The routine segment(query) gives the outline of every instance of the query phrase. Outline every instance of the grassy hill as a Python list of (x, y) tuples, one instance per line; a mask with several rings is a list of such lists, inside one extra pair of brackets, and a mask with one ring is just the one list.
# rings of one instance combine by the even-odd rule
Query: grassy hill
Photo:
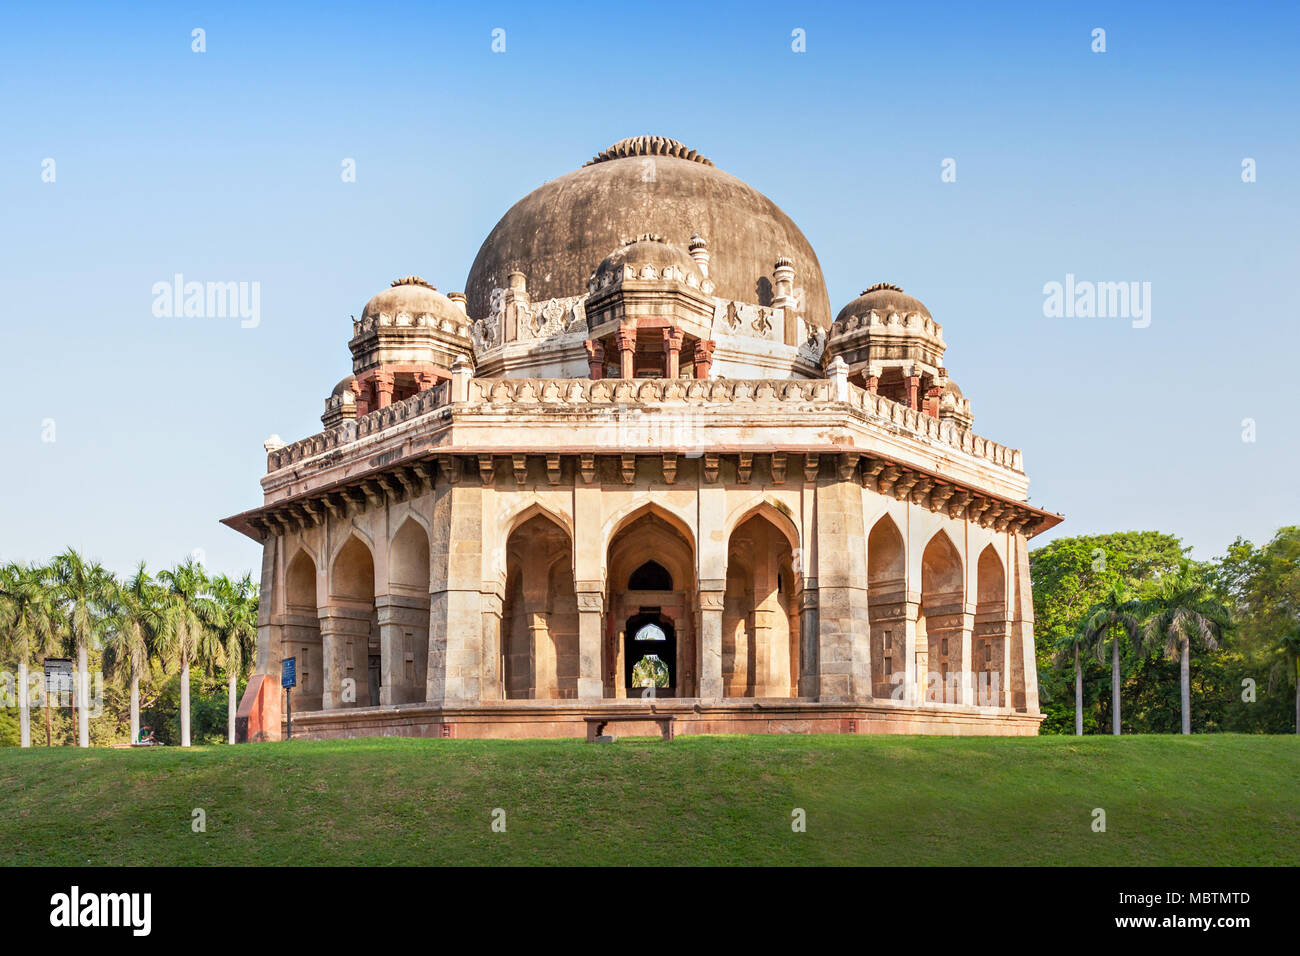
[[(595, 746), (579, 741), (356, 740), (148, 750), (0, 749), (0, 864), (138, 865), (192, 864), (802, 864), (1293, 865), (1300, 847), (1300, 741), (1294, 737), (1206, 735), (1014, 739), (823, 736), (682, 737), (668, 744), (647, 739)], [(791, 832), (794, 808), (806, 810), (807, 832)], [(1094, 807), (1106, 810), (1106, 833), (1092, 832)], [(505, 809), (506, 833), (491, 830), (493, 809)], [(206, 833), (192, 832), (193, 810), (206, 813)]]

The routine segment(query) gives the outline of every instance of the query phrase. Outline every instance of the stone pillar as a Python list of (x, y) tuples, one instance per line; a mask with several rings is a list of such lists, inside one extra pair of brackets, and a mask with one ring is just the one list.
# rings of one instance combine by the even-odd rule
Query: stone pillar
[(1012, 652), (1018, 656), (1021, 688), (1012, 688), (1017, 691), (1023, 690), (1024, 709), (1029, 714), (1039, 714), (1039, 707), (1036, 662), (1033, 631), (1034, 617), (1026, 537), (1018, 533), (1011, 537), (1015, 559), (1011, 633)]
[(710, 254), (708, 250), (707, 241), (697, 233), (692, 236), (689, 242), (688, 250), (704, 277), (708, 277), (709, 273)]
[(868, 392), (874, 394), (878, 393), (879, 384), (882, 368), (878, 365), (872, 364), (867, 366), (864, 376), (864, 386)]
[(603, 342), (595, 339), (588, 339), (585, 344), (589, 367), (589, 377), (593, 380), (599, 380), (603, 378), (604, 371), (605, 349)]
[(924, 635), (918, 632), (918, 620), (920, 612), (919, 594), (910, 594), (904, 604), (903, 636), (904, 644), (904, 702), (909, 706), (917, 706), (924, 698), (924, 688), (926, 665), (928, 650)]
[(482, 677), (481, 700), (500, 700), (505, 698), (502, 669), (502, 646), (503, 588), (499, 585), (494, 589), (486, 585), (481, 593), (482, 623)]
[(524, 609), (528, 626), (531, 656), (529, 697), (536, 700), (553, 699), (557, 698), (557, 665), (555, 647), (550, 632), (546, 595), (529, 595), (525, 593)]
[(712, 340), (697, 340), (695, 344), (694, 356), (695, 374), (695, 379), (705, 379), (709, 377), (712, 361), (712, 356), (716, 343)]
[(676, 379), (679, 375), (679, 356), (685, 334), (679, 329), (673, 328), (663, 328), (665, 355), (665, 379)]
[(374, 379), (375, 389), (377, 398), (376, 402), (377, 408), (384, 408), (391, 404), (395, 378), (392, 372), (376, 371)]
[(918, 706), (928, 702), (930, 688), (929, 671), (929, 634), (925, 616), (918, 601), (916, 605), (916, 616), (913, 621), (911, 631), (912, 645), (914, 652), (912, 656), (917, 690), (915, 700)]
[(430, 389), (438, 382), (438, 378), (434, 373), (425, 371), (420, 371), (413, 374), (419, 391), (424, 391)]
[(787, 256), (781, 256), (775, 262), (773, 275), (774, 285), (772, 304), (775, 309), (781, 309), (784, 317), (783, 341), (786, 346), (795, 346), (799, 345), (798, 319), (793, 291), (795, 276), (792, 259)]
[(815, 584), (806, 585), (799, 594), (801, 612), (800, 617), (800, 652), (801, 658), (799, 684), (799, 696), (813, 698), (818, 695), (818, 660), (819, 638), (818, 590)]
[(374, 404), (371, 397), (371, 384), (367, 377), (357, 377), (352, 380), (349, 388), (354, 394), (356, 405), (356, 416), (361, 417), (374, 410)]
[(381, 671), (380, 704), (390, 705), (423, 701), (425, 694), (427, 651), (421, 661), (416, 657), (425, 642), (428, 620), (428, 610), (423, 601), (404, 596), (381, 595), (375, 600), (380, 632)]
[(615, 342), (620, 354), (620, 377), (624, 379), (632, 379), (635, 374), (635, 351), (637, 332), (635, 326), (622, 326), (615, 333)]
[(579, 616), (579, 668), (577, 684), (578, 699), (593, 700), (604, 698), (604, 689), (601, 674), (601, 642), (603, 615), (603, 594), (598, 590), (578, 591), (576, 596)]
[(368, 675), (365, 667), (357, 668), (358, 656), (368, 660), (371, 619), (371, 609), (344, 605), (330, 605), (320, 610), (320, 623), (324, 672), (322, 708), (326, 710), (355, 707), (368, 696)]
[(961, 655), (961, 668), (959, 676), (959, 687), (958, 702), (971, 707), (976, 703), (975, 696), (974, 663), (972, 650), (975, 615), (974, 605), (966, 604), (962, 616), (960, 657)]
[(431, 507), (431, 593), (429, 655), (425, 700), (435, 703), (475, 702), (481, 699), (482, 649), (482, 613), (481, 608), (483, 504), (480, 483), (460, 480), (460, 465), (453, 458), (440, 463), (440, 472)]
[(906, 376), (908, 403), (909, 407), (917, 411), (919, 407), (920, 370), (917, 366), (913, 366), (907, 371), (911, 373)]
[(701, 699), (717, 700), (723, 697), (722, 667), (722, 624), (725, 589), (700, 590), (700, 625), (698, 639), (700, 649), (699, 682), (699, 695)]
[(939, 407), (942, 388), (941, 384), (932, 384), (926, 391), (926, 398), (924, 408), (925, 413), (930, 417), (939, 418)]
[(842, 357), (837, 355), (832, 359), (827, 368), (828, 376), (832, 384), (832, 397), (834, 401), (843, 402), (848, 400), (849, 393), (848, 380), (848, 367)]
[(473, 376), (473, 368), (467, 357), (463, 354), (457, 356), (451, 367), (451, 402), (463, 402), (468, 401), (469, 383)]
[(835, 701), (871, 698), (870, 635), (867, 592), (866, 543), (863, 527), (861, 486), (844, 473), (851, 460), (842, 455), (838, 469), (817, 479), (817, 537), (820, 640), (818, 700)]

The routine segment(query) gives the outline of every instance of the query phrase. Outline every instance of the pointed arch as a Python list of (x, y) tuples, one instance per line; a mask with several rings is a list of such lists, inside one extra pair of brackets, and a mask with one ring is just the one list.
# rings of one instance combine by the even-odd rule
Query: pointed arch
[(509, 699), (571, 699), (577, 697), (578, 658), (578, 615), (573, 566), (573, 539), (566, 519), (535, 501), (517, 511), (503, 526), (506, 531), (503, 550), (504, 566), (501, 571), (505, 585), (498, 662), (503, 695)]
[(875, 698), (900, 698), (899, 690), (906, 683), (908, 663), (906, 605), (907, 556), (904, 536), (892, 516), (885, 514), (876, 521), (869, 532), (867, 542), (867, 561), (869, 624), (871, 639), (872, 693)]
[(765, 499), (743, 510), (728, 535), (721, 646), (723, 691), (726, 697), (796, 697), (800, 662), (800, 594), (802, 586), (796, 560), (799, 537), (788, 515)]
[(921, 565), (921, 602), (917, 642), (925, 641), (927, 670), (923, 684), (926, 689), (926, 699), (933, 702), (956, 703), (960, 701), (960, 687), (963, 670), (963, 618), (965, 606), (965, 580), (960, 550), (945, 530), (939, 530), (932, 537), (923, 551)]
[(631, 525), (646, 515), (654, 515), (673, 527), (683, 537), (694, 553), (696, 546), (695, 534), (690, 519), (661, 503), (642, 497), (614, 513), (603, 524), (602, 537), (607, 551), (615, 538)]
[(329, 591), (332, 598), (372, 601), (376, 592), (374, 552), (360, 534), (353, 532), (335, 552), (329, 575)]
[(320, 602), (318, 567), (315, 558), (306, 546), (300, 546), (288, 560), (284, 581), (284, 616), (281, 631), (281, 654), (283, 658), (295, 657), (298, 683), (296, 690), (298, 706), (304, 710), (320, 710), (323, 685), (322, 641), (319, 614)]
[(742, 525), (756, 515), (761, 515), (784, 535), (793, 553), (799, 553), (801, 539), (797, 521), (787, 505), (770, 495), (765, 494), (762, 498), (737, 508), (727, 522), (725, 528), (726, 539), (730, 540), (732, 533)]
[(427, 599), (430, 588), (430, 540), (424, 525), (409, 515), (401, 524), (390, 540), (388, 561), (389, 593), (402, 592)]
[(972, 664), (975, 704), (983, 706), (1005, 706), (1011, 676), (1007, 668), (1010, 651), (1010, 626), (1007, 613), (1005, 565), (994, 544), (989, 544), (982, 551), (977, 562), (976, 583), (976, 612), (972, 642)]

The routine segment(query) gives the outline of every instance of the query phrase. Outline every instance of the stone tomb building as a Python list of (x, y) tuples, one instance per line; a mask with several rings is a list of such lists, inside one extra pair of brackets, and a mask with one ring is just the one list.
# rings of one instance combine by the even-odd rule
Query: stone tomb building
[(351, 328), (352, 369), (325, 401), (322, 432), (290, 444), (268, 440), (262, 506), (224, 521), (264, 545), (257, 668), (240, 708), (241, 733), (254, 738), (282, 735), (281, 658), (297, 658), (294, 735), (583, 736), (585, 717), (616, 713), (673, 713), (677, 733), (786, 732), (1036, 734), (1039, 717), (1027, 539), (1061, 519), (1030, 505), (1020, 452), (974, 434), (970, 403), (947, 373), (943, 330), (921, 302), (886, 282), (873, 285), (833, 315), (818, 260), (804, 235), (773, 202), (676, 141), (645, 136), (619, 142), (577, 170), (543, 185), (510, 208), (481, 246), (463, 293), (442, 294), (420, 277), (403, 277), (369, 301)]

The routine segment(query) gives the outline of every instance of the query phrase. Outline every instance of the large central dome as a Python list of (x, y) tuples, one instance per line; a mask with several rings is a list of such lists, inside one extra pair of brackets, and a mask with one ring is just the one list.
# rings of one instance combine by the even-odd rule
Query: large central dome
[(821, 329), (829, 328), (831, 315), (824, 279), (813, 248), (792, 220), (768, 198), (675, 140), (658, 137), (637, 137), (616, 143), (579, 169), (543, 185), (515, 204), (496, 225), (478, 252), (467, 281), (468, 311), (475, 319), (489, 314), (493, 290), (507, 288), (509, 272), (522, 271), (533, 301), (584, 294), (588, 279), (600, 263), (627, 239), (651, 232), (685, 250), (696, 233), (707, 241), (710, 255), (709, 273), (719, 297), (761, 305), (771, 305), (773, 265), (780, 256), (789, 256), (795, 269), (795, 288), (802, 290), (805, 321)]

